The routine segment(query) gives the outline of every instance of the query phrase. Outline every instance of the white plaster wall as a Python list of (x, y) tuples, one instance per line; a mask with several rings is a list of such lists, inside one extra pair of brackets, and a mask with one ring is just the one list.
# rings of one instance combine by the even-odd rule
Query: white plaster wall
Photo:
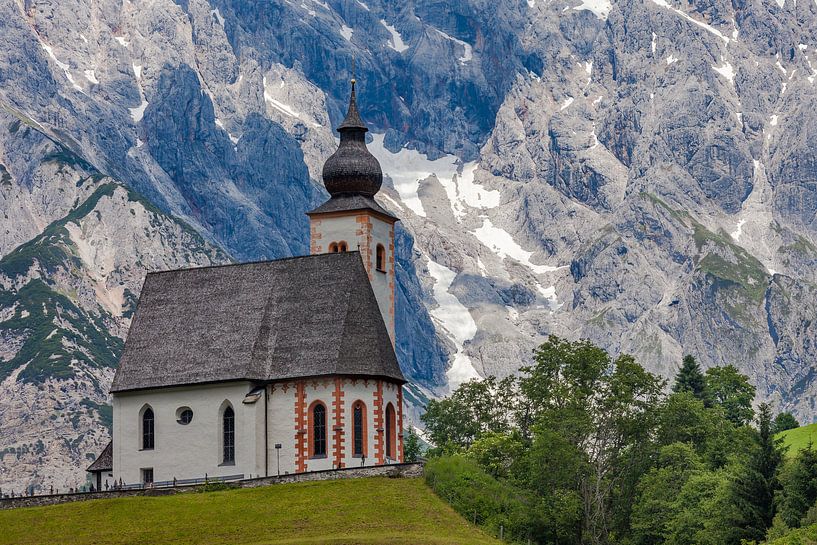
[[(346, 467), (361, 467), (361, 458), (353, 456), (352, 436), (353, 432), (352, 405), (357, 400), (365, 402), (367, 414), (367, 446), (365, 466), (378, 465), (375, 448), (377, 435), (382, 434), (385, 442), (385, 407), (388, 402), (393, 403), (396, 414), (396, 434), (400, 432), (397, 390), (399, 386), (383, 382), (383, 431), (378, 432), (374, 414), (374, 404), (377, 381), (371, 380), (344, 378), (342, 387), (343, 395), (343, 427), (344, 455), (342, 460)], [(269, 418), (269, 443), (270, 475), (276, 475), (278, 468), (275, 445), (280, 442), (280, 474), (296, 473), (296, 387), (294, 382), (283, 384), (276, 384), (270, 387)], [(306, 459), (306, 471), (332, 469), (335, 465), (335, 438), (334, 427), (337, 425), (333, 408), (334, 394), (334, 379), (329, 379), (305, 380), (306, 407), (308, 411), (311, 404), (317, 400), (323, 402), (327, 409), (327, 456), (323, 458)], [(385, 462), (397, 462), (396, 458)], [(399, 443), (395, 443), (398, 451)]]
[[(258, 441), (263, 441), (263, 413), (264, 401), (263, 397), (254, 404), (246, 405), (241, 402), (253, 386), (247, 381), (214, 385), (163, 389), (115, 394), (113, 398), (113, 446), (114, 478), (128, 484), (141, 483), (141, 468), (154, 468), (154, 481), (194, 478), (242, 474), (246, 476), (264, 474), (263, 457), (259, 457)], [(230, 402), (235, 413), (235, 464), (221, 466), (221, 407), (225, 400)], [(154, 410), (155, 449), (141, 451), (140, 413), (146, 403)], [(177, 409), (183, 406), (191, 407), (194, 419), (187, 425), (178, 424), (176, 415)], [(262, 434), (258, 434), (259, 420)]]

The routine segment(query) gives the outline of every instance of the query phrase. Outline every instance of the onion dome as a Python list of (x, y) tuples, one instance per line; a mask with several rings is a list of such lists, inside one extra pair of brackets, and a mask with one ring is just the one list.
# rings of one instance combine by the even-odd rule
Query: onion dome
[(379, 162), (368, 150), (365, 141), (365, 134), (368, 130), (360, 116), (356, 103), (355, 82), (353, 78), (348, 110), (345, 118), (337, 129), (340, 134), (340, 144), (335, 153), (328, 158), (324, 165), (322, 173), (324, 184), (328, 192), (333, 196), (348, 194), (353, 195), (375, 196), (382, 184), (382, 172)]

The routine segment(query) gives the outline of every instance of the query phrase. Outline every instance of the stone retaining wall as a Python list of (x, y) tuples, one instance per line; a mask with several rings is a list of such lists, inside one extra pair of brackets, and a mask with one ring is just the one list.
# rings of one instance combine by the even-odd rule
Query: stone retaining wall
[[(252, 488), (279, 484), (344, 479), (374, 477), (406, 478), (419, 477), (423, 475), (423, 463), (406, 463), (358, 468), (349, 468), (311, 472), (270, 477), (263, 477), (224, 483), (225, 488)], [(28, 497), (0, 498), (0, 509), (43, 506), (89, 500), (139, 496), (164, 496), (197, 491), (209, 485), (191, 485), (172, 488), (164, 488), (129, 490), (116, 490), (87, 493), (58, 494)]]

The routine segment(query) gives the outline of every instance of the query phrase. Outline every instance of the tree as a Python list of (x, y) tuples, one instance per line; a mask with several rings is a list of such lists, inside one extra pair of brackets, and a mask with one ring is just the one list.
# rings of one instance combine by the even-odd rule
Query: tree
[(809, 445), (809, 448), (799, 451), (793, 460), (788, 463), (780, 475), (781, 490), (778, 495), (779, 513), (785, 525), (792, 529), (800, 526), (802, 519), (817, 500), (817, 451)]
[(675, 378), (675, 382), (673, 386), (673, 392), (679, 393), (682, 392), (689, 392), (694, 396), (702, 401), (706, 401), (706, 379), (694, 357), (691, 355), (684, 356), (682, 365)]
[(783, 431), (800, 427), (799, 423), (793, 415), (789, 412), (783, 412), (776, 415), (773, 425), (773, 433), (777, 434)]
[(721, 367), (714, 367), (706, 370), (706, 389), (709, 397), (713, 403), (722, 407), (725, 412), (727, 418), (737, 426), (748, 424), (753, 419), (754, 413), (752, 405), (755, 395), (755, 387), (750, 384), (748, 377), (742, 374), (732, 364)]
[(429, 401), (421, 418), (424, 423), (431, 442), (439, 449), (449, 452), (466, 449), (483, 434), (488, 432), (505, 433), (511, 431), (517, 409), (517, 398), (515, 390), (515, 379), (511, 377), (498, 381), (494, 376), (483, 379), (474, 379), (460, 385), (447, 399)]
[(410, 426), (404, 438), (404, 460), (407, 462), (416, 462), (421, 456), (423, 448), (420, 439)]
[(593, 544), (606, 542), (611, 534), (625, 531), (638, 476), (648, 468), (650, 457), (644, 453), (650, 449), (656, 411), (664, 382), (643, 369), (631, 356), (621, 355), (614, 362), (605, 351), (586, 341), (569, 342), (552, 336), (535, 351), (535, 365), (523, 369), (524, 376), (520, 380), (520, 389), (531, 408), (531, 415), (536, 425), (533, 431), (551, 436), (563, 451), (576, 453), (575, 467), (581, 470), (575, 477), (582, 502), (582, 541)]
[(732, 521), (732, 526), (741, 530), (741, 539), (759, 541), (764, 538), (767, 530), (772, 525), (775, 512), (774, 505), (775, 492), (779, 489), (778, 469), (783, 459), (782, 440), (775, 440), (772, 430), (771, 407), (764, 402), (759, 408), (756, 444), (748, 460), (734, 475), (731, 490), (732, 500), (736, 508), (737, 520)]
[(669, 523), (674, 514), (676, 500), (682, 488), (690, 476), (705, 469), (702, 462), (690, 443), (674, 443), (661, 448), (657, 466), (646, 473), (638, 483), (636, 501), (633, 508), (631, 520), (632, 540), (635, 545), (655, 545), (663, 542), (667, 532)]

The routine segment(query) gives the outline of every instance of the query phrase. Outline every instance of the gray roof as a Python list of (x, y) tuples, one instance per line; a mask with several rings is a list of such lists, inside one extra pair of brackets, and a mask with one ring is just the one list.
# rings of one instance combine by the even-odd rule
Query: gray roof
[(147, 275), (121, 359), (111, 388), (111, 392), (238, 380), (269, 381), (330, 375), (380, 377), (405, 383), (359, 252), (347, 252), (291, 258), (274, 261), (151, 273)]
[(364, 210), (370, 210), (391, 219), (397, 221), (398, 219), (376, 202), (374, 197), (357, 194), (342, 194), (333, 196), (321, 205), (306, 214), (313, 215), (343, 211)]
[(112, 440), (107, 445), (92, 464), (85, 470), (89, 472), (110, 471), (113, 469), (112, 456)]

